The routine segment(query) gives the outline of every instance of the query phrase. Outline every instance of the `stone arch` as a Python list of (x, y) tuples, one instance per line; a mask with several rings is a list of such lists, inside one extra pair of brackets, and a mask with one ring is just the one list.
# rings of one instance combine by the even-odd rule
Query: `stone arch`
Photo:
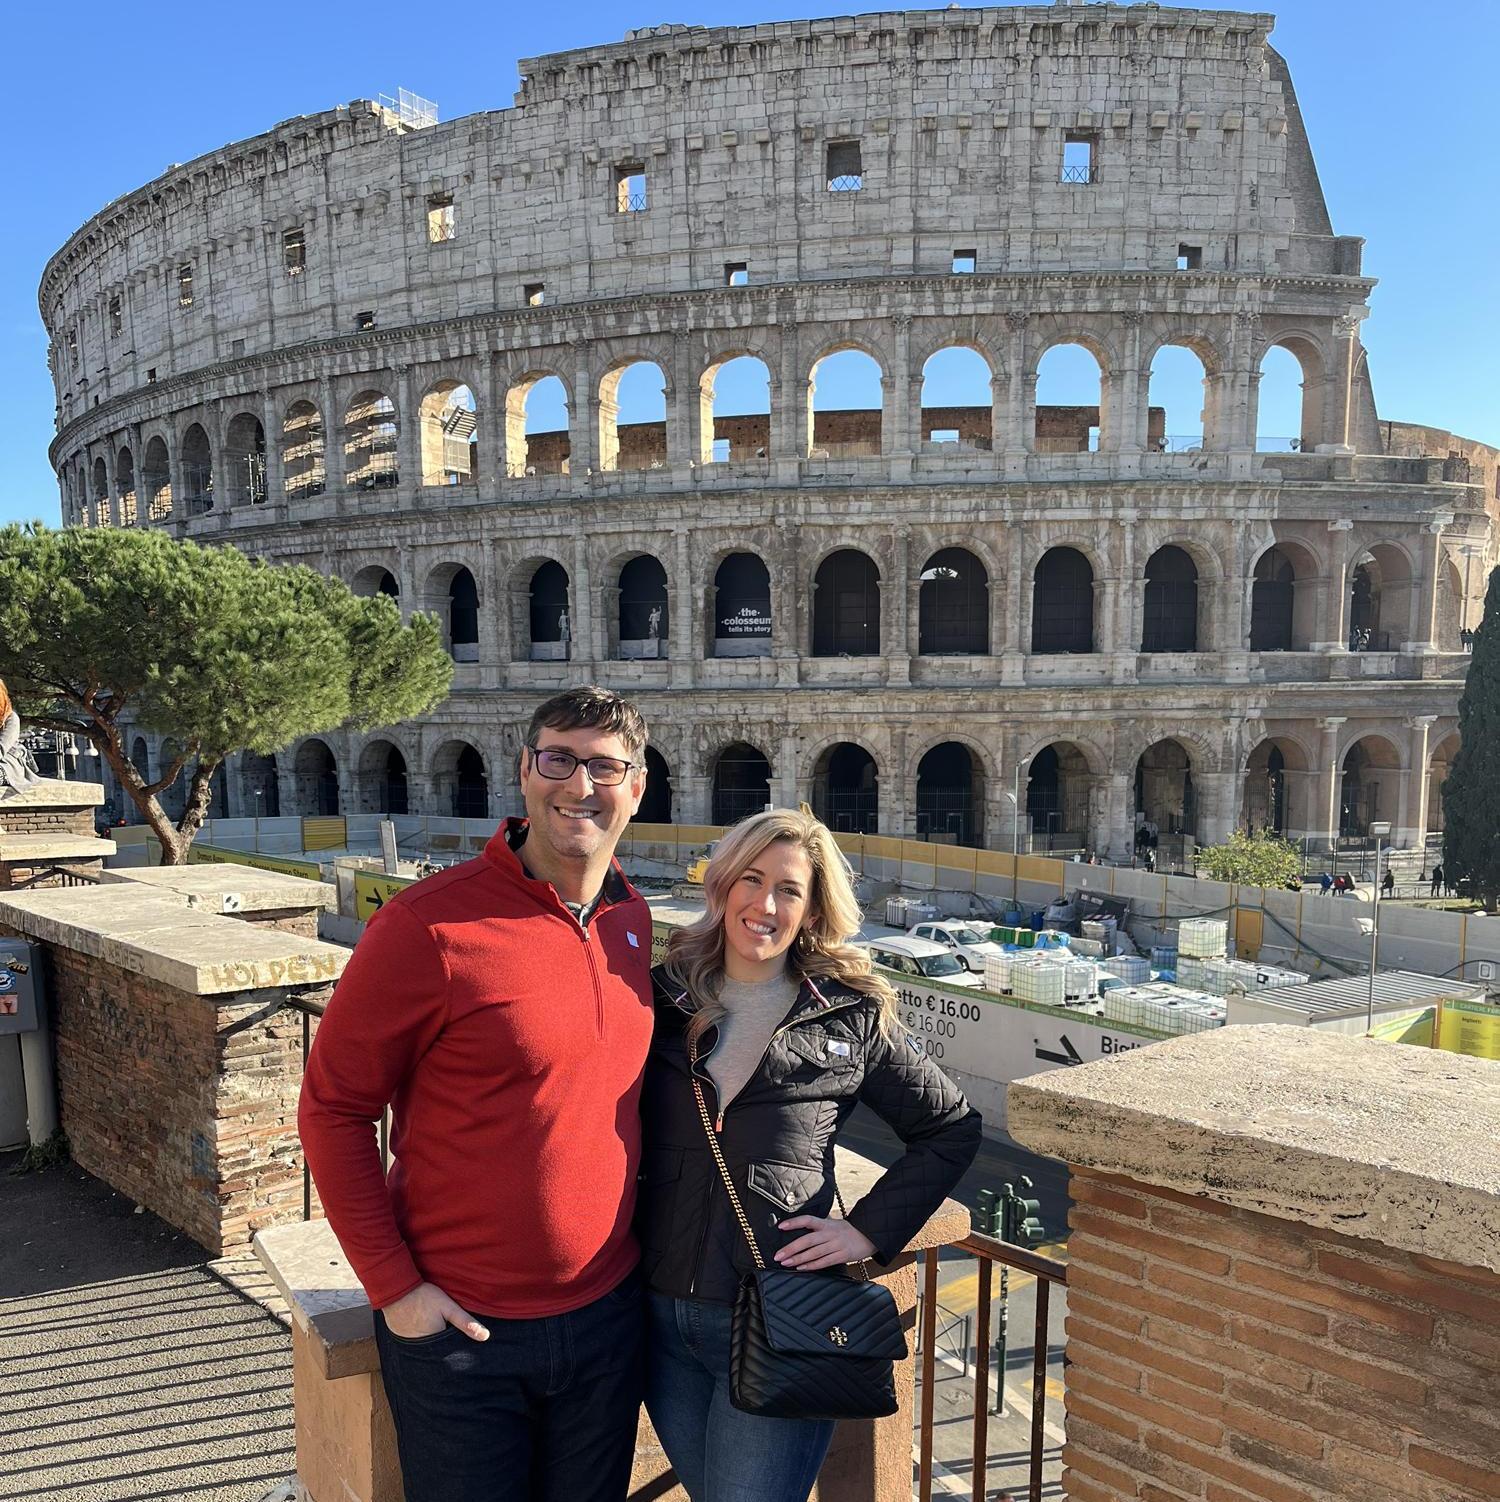
[(1196, 652), (1200, 650), (1201, 603), (1197, 563), (1189, 552), (1174, 544), (1164, 544), (1153, 552), (1145, 562), (1141, 651), (1145, 653), (1169, 653)]
[(1351, 650), (1395, 651), (1415, 637), (1414, 623), (1420, 603), (1419, 567), (1398, 541), (1378, 540), (1354, 553), (1346, 585), (1349, 594), (1348, 645)]
[(574, 617), (569, 572), (558, 560), (545, 555), (533, 555), (519, 562), (510, 573), (510, 590), (513, 654), (517, 660), (565, 661), (570, 659)]
[(344, 417), (344, 473), (346, 486), (351, 489), (365, 491), (394, 488), (399, 480), (399, 417), (395, 403), (378, 388), (371, 386), (358, 391), (347, 404)]
[(1279, 540), (1256, 555), (1251, 571), (1251, 615), (1248, 647), (1251, 652), (1308, 651), (1318, 629), (1318, 587), (1321, 570), (1320, 561), (1304, 542), (1294, 539)]
[(1445, 828), (1445, 811), (1443, 805), (1443, 789), (1460, 745), (1458, 730), (1454, 729), (1441, 738), (1430, 752), (1427, 771), (1428, 785), (1426, 833), (1439, 833)]
[(263, 423), (259, 416), (252, 412), (242, 411), (232, 417), (225, 431), (222, 460), (225, 488), (230, 506), (239, 507), (264, 504), (267, 498), (266, 439)]
[(421, 484), (425, 487), (475, 485), (479, 478), (478, 427), (480, 416), (473, 388), (468, 383), (446, 376), (430, 385), (420, 400), (418, 414), (420, 445)]
[(359, 753), (356, 776), (357, 799), (361, 810), (391, 816), (405, 815), (411, 812), (408, 759), (406, 753), (393, 739), (380, 737), (368, 741)]
[(1098, 747), (1071, 737), (1046, 737), (1017, 764), (1025, 770), (1019, 808), (1012, 816), (1023, 823), (1026, 836), (1021, 848), (1035, 848), (1039, 835), (1044, 842), (1043, 848), (1084, 848), (1090, 843), (1092, 789), (1106, 762)]
[[(1028, 436), (1031, 447), (1039, 453), (1074, 453), (1102, 449), (1112, 441), (1110, 402), (1110, 373), (1119, 363), (1108, 343), (1093, 330), (1043, 321), (1031, 354), (1026, 384), (1033, 394)], [(1093, 358), (1095, 372), (1088, 374), (1076, 355), (1052, 359), (1053, 375), (1042, 370), (1054, 351), (1079, 348)], [(1047, 400), (1056, 394), (1071, 398), (1061, 403)], [(1049, 389), (1055, 381), (1061, 384), (1060, 392)]]
[(921, 441), (946, 447), (988, 451), (997, 447), (1001, 436), (997, 431), (994, 392), (997, 366), (976, 341), (954, 341), (934, 348), (918, 365), (922, 379), (918, 414)]
[(93, 462), (91, 474), (91, 498), (93, 514), (96, 525), (103, 525), (110, 517), (110, 503), (108, 463), (103, 455), (97, 455)]
[(717, 825), (730, 825), (765, 808), (772, 801), (771, 790), (772, 770), (770, 760), (758, 747), (747, 741), (738, 740), (727, 743), (714, 754), (709, 765), (711, 795), (710, 822)]
[[(807, 404), (806, 451), (810, 456), (840, 459), (877, 455), (883, 452), (885, 391), (889, 375), (886, 363), (870, 342), (848, 337), (831, 342), (809, 362), (806, 388)], [(860, 405), (833, 407), (827, 403), (827, 392), (832, 386), (842, 392), (856, 385), (860, 388)], [(824, 403), (818, 403), (818, 372), (825, 364)], [(869, 405), (869, 396), (875, 397), (874, 406)]]
[[(738, 462), (769, 457), (771, 451), (772, 395), (771, 364), (760, 349), (740, 348), (715, 355), (699, 376), (699, 463)], [(728, 375), (734, 393), (728, 396), (720, 387), (721, 377)], [(719, 410), (726, 404), (736, 410)], [(763, 403), (759, 394), (764, 385)]]
[(1368, 837), (1370, 823), (1383, 819), (1396, 826), (1405, 760), (1403, 749), (1393, 737), (1381, 730), (1357, 730), (1341, 751), (1338, 763), (1340, 773), (1338, 831), (1342, 838), (1363, 839)]
[(399, 601), (400, 595), (399, 581), (391, 569), (380, 563), (371, 563), (358, 568), (350, 580), (350, 589), (356, 595), (367, 599), (381, 593)]
[(718, 560), (709, 591), (708, 655), (715, 657), (770, 656), (772, 649), (772, 594), (770, 572), (762, 556), (748, 551), (732, 550)]
[(984, 846), (985, 780), (983, 760), (971, 745), (962, 739), (948, 738), (930, 747), (915, 760), (915, 795), (916, 828), (917, 838), (972, 847)]
[[(572, 391), (568, 380), (555, 370), (539, 368), (515, 377), (507, 388), (505, 402), (507, 473), (512, 478), (550, 474), (567, 475), (570, 471), (571, 449)], [(554, 406), (560, 392), (562, 427), (541, 428), (540, 423), (546, 419), (542, 408)]]
[(1134, 764), (1136, 848), (1157, 849), (1161, 843), (1179, 842), (1184, 846), (1176, 852), (1179, 863), (1188, 852), (1184, 842), (1197, 840), (1199, 824), (1198, 792), (1193, 779), (1195, 769), (1190, 738), (1176, 734), (1155, 740), (1141, 751)]
[(189, 517), (203, 514), (213, 509), (215, 484), (213, 457), (207, 433), (201, 423), (192, 422), (184, 430), (178, 447), (186, 512)]
[(656, 746), (648, 744), (645, 749), (646, 785), (642, 800), (632, 819), (638, 822), (664, 824), (672, 822), (674, 796), (670, 767), (665, 756)]
[[(1324, 441), (1324, 383), (1328, 362), (1318, 337), (1298, 330), (1286, 330), (1272, 337), (1259, 352), (1256, 361), (1256, 449), (1262, 451), (1311, 451)], [(1290, 355), (1300, 373), (1300, 399), (1292, 406), (1289, 382), (1294, 378), (1290, 372), (1278, 373), (1273, 367), (1269, 383), (1266, 379), (1266, 361), (1277, 348)], [(1287, 421), (1276, 422), (1281, 413), (1296, 410), (1295, 433), (1275, 434), (1265, 424), (1288, 426)]]
[(1031, 652), (1038, 655), (1079, 653), (1086, 654), (1096, 651), (1097, 574), (1086, 550), (1065, 543), (1047, 547), (1035, 565), (1032, 576)]
[(167, 450), (167, 441), (159, 434), (153, 434), (146, 442), (146, 459), (141, 466), (141, 487), (146, 495), (146, 521), (165, 521), (171, 514), (171, 458)]
[(812, 656), (875, 656), (881, 653), (880, 569), (869, 553), (857, 548), (842, 548), (827, 554), (817, 566), (812, 581)]
[(611, 636), (610, 656), (625, 659), (662, 659), (668, 656), (671, 602), (668, 575), (658, 556), (651, 552), (635, 552), (624, 559), (611, 575), (615, 578), (615, 608), (609, 612)]
[(288, 500), (308, 499), (325, 493), (327, 484), (326, 463), (326, 440), (323, 414), (313, 401), (303, 398), (290, 403), (283, 416), (281, 436), (281, 454), (284, 490)]
[(115, 465), (117, 504), (116, 525), (135, 526), (138, 521), (137, 491), (134, 458), (131, 448), (123, 444), (117, 451)]
[(874, 753), (857, 740), (843, 739), (826, 746), (813, 761), (811, 805), (816, 816), (836, 833), (877, 834), (879, 819), (879, 765)]
[(920, 655), (986, 655), (989, 650), (989, 575), (982, 560), (968, 547), (944, 547), (931, 554), (919, 571), (918, 614), (919, 618), (918, 649)]
[(457, 736), (440, 743), (431, 756), (429, 767), (434, 807), (442, 815), (463, 818), (485, 819), (490, 817), (490, 781), (484, 756), (472, 742)]
[(240, 759), (241, 805), (246, 815), (255, 818), (277, 818), (281, 815), (278, 764), (276, 755), (245, 752)]
[[(1172, 334), (1163, 337), (1144, 359), (1142, 368), (1146, 371), (1145, 431), (1133, 435), (1134, 444), (1152, 452), (1187, 452), (1215, 446), (1219, 425), (1217, 402), (1219, 362), (1211, 342), (1188, 335)], [(1189, 397), (1196, 379), (1196, 405)]]
[(1295, 839), (1312, 828), (1312, 782), (1316, 760), (1296, 736), (1278, 733), (1265, 736), (1250, 749), (1242, 769), (1240, 823), (1247, 831), (1269, 830), (1283, 837)]
[(481, 598), (475, 570), (465, 563), (454, 560), (436, 565), (429, 571), (423, 591), (424, 610), (437, 615), (443, 624), (446, 644), (456, 663), (477, 662), (479, 658), (479, 617)]
[(291, 755), (298, 811), (304, 815), (331, 816), (340, 814), (341, 810), (337, 757), (328, 743), (319, 737), (311, 737), (298, 744)]
[[(668, 372), (672, 367), (669, 358), (646, 354), (633, 354), (612, 360), (598, 384), (598, 452), (602, 471), (661, 469), (669, 463)], [(626, 401), (652, 413), (643, 420), (620, 424), (622, 387)], [(653, 386), (652, 371), (659, 386)], [(654, 415), (659, 404), (660, 416)]]

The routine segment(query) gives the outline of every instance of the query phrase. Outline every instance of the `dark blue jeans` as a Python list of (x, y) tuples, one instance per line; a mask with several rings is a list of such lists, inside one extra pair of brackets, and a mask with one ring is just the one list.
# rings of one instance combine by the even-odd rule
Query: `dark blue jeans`
[(731, 1406), (729, 1395), (730, 1306), (698, 1300), (677, 1299), (654, 1293), (649, 1295), (646, 1404), (652, 1423), (678, 1478), (693, 1502), (806, 1502), (828, 1450), (835, 1426), (832, 1421), (773, 1418), (749, 1414)]
[(383, 1381), (395, 1421), (406, 1502), (623, 1502), (629, 1487), (642, 1391), (644, 1298), (635, 1274), (616, 1290), (582, 1309), (551, 1317), (513, 1321), (480, 1314), (490, 1339), (477, 1343), (453, 1327), (417, 1341), (392, 1336), (377, 1313), (375, 1325)]

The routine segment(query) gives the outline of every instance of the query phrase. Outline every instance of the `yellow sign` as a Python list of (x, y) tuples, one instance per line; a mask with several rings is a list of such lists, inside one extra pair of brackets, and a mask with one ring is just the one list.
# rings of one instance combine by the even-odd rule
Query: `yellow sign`
[(356, 918), (365, 922), (390, 899), (415, 881), (413, 877), (392, 876), (364, 871), (356, 871), (354, 879)]
[(1425, 1047), (1434, 1047), (1435, 1007), (1429, 1006), (1402, 1013), (1389, 1014), (1376, 1021), (1366, 1035), (1372, 1039)]
[(1500, 1060), (1500, 1007), (1476, 1001), (1445, 999), (1439, 1002), (1436, 1041), (1435, 1046), (1442, 1050), (1490, 1060)]
[(232, 863), (316, 881), (321, 880), (322, 872), (317, 863), (228, 849), (196, 843), (189, 849), (189, 863)]

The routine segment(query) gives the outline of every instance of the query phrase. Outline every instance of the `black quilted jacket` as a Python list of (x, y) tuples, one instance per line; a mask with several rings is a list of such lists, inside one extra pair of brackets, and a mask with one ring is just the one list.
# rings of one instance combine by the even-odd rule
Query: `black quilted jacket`
[[(828, 1217), (834, 1204), (834, 1140), (858, 1100), (870, 1106), (906, 1143), (906, 1152), (849, 1211), (849, 1220), (872, 1241), (882, 1262), (895, 1257), (952, 1190), (978, 1151), (981, 1119), (959, 1090), (898, 1028), (893, 1038), (878, 1028), (876, 1002), (838, 985), (805, 983), (755, 1073), (723, 1113), (718, 1140), (765, 1262), (802, 1232), (780, 1232), (776, 1222), (799, 1213)], [(643, 1152), (636, 1225), (643, 1251), (642, 1270), (649, 1288), (664, 1294), (732, 1303), (742, 1274), (754, 1265), (713, 1158), (692, 1091), (684, 1032), (689, 1015), (681, 989), (669, 984), (659, 966), (653, 973), (657, 1024), (642, 1097)], [(710, 1117), (719, 1117), (717, 1091), (704, 1066), (718, 1039), (712, 1028), (700, 1039), (697, 1069)]]

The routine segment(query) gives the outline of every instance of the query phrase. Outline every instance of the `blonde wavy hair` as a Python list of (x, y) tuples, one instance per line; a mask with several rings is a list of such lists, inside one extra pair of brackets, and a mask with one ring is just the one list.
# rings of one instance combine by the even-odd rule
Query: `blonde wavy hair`
[(789, 972), (800, 979), (833, 982), (870, 997), (879, 1004), (881, 1027), (888, 1030), (896, 1026), (896, 995), (890, 984), (873, 971), (869, 952), (850, 943), (864, 918), (854, 895), (851, 868), (828, 828), (811, 813), (774, 808), (751, 816), (732, 827), (717, 845), (704, 876), (706, 911), (701, 919), (673, 931), (667, 943), (666, 977), (687, 991), (687, 1006), (694, 1014), (686, 1032), (692, 1042), (725, 1014), (719, 998), (724, 978), (725, 914), (732, 887), (770, 845), (792, 843), (807, 855), (812, 871), (807, 921), (785, 956)]

